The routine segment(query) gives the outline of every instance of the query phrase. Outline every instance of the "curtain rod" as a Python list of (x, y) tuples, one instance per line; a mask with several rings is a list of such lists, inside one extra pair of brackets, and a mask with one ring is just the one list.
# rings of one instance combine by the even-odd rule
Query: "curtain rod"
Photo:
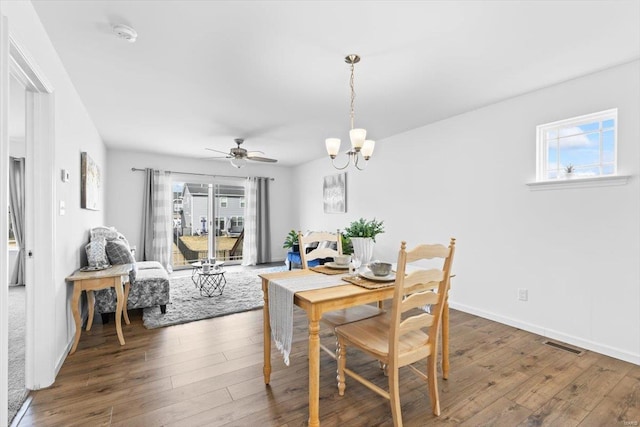
[[(168, 172), (174, 174), (192, 175), (199, 176), (226, 178), (250, 178), (248, 177), (238, 176), (222, 175), (218, 175), (198, 173), (186, 172), (168, 171), (168, 170), (164, 172)], [(147, 169), (131, 167), (131, 171), (144, 171)], [(275, 180), (275, 178), (269, 177), (255, 177), (258, 178), (264, 178), (273, 181)]]

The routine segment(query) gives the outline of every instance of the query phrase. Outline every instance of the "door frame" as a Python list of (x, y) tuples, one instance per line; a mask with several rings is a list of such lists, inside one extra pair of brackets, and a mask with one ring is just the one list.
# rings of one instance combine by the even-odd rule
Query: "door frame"
[[(0, 198), (3, 202), (0, 211), (0, 235), (8, 236), (8, 199), (9, 157), (8, 120), (9, 99), (7, 95), (9, 90), (9, 44), (8, 19), (1, 14), (1, 3), (0, 6), (0, 95), (0, 142), (0, 158), (3, 166), (0, 170)], [(0, 425), (6, 425), (8, 418), (8, 284), (9, 280), (8, 263), (8, 245), (0, 244), (0, 271), (4, 272), (0, 284)]]
[[(8, 88), (9, 75), (13, 75), (24, 84), (26, 89), (25, 112), (25, 141), (26, 153), (25, 196), (25, 250), (27, 255), (25, 261), (26, 327), (25, 354), (25, 384), (28, 389), (36, 390), (51, 385), (54, 381), (57, 368), (54, 355), (55, 320), (55, 287), (51, 277), (56, 277), (55, 264), (55, 238), (56, 234), (55, 197), (55, 162), (54, 101), (53, 88), (26, 51), (9, 31), (7, 18), (2, 16), (2, 54), (0, 59), (1, 67), (2, 88)], [(8, 90), (2, 90), (2, 120), (4, 124), (0, 142), (0, 155), (5, 165), (0, 181), (0, 196), (5, 207), (8, 196), (8, 159), (9, 155), (8, 120)], [(0, 364), (8, 370), (8, 331), (3, 333), (8, 326), (8, 311), (7, 298), (0, 298)], [(7, 420), (7, 384), (3, 381), (0, 385), (0, 418), (3, 414)], [(8, 284), (8, 253), (6, 245), (0, 245), (0, 265), (5, 273), (4, 284)], [(0, 233), (7, 234), (7, 209), (3, 208), (0, 218)], [(6, 295), (7, 288), (3, 285), (0, 295)], [(39, 268), (34, 268), (36, 260)]]
[(19, 77), (26, 87), (25, 118), (26, 125), (25, 136), (26, 153), (25, 170), (25, 246), (26, 252), (25, 275), (26, 283), (33, 286), (26, 286), (26, 333), (25, 384), (28, 389), (35, 390), (51, 385), (54, 381), (57, 370), (55, 359), (55, 323), (51, 320), (55, 318), (55, 288), (53, 278), (57, 277), (55, 265), (56, 206), (54, 94), (53, 88), (38, 67), (18, 41), (10, 35), (10, 72)]

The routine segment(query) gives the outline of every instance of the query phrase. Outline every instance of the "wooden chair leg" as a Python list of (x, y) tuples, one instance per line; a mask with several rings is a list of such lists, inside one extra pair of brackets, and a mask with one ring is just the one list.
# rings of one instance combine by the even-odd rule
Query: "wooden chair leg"
[(343, 396), (345, 391), (346, 386), (345, 379), (345, 372), (344, 372), (346, 365), (346, 345), (343, 340), (338, 339), (338, 346), (337, 350), (338, 354), (338, 376), (337, 374), (339, 396)]
[(403, 427), (400, 401), (399, 390), (399, 373), (398, 368), (394, 366), (392, 369), (388, 369), (389, 389), (389, 396), (392, 415), (393, 422), (395, 427)]
[(434, 415), (439, 416), (440, 412), (439, 398), (437, 384), (437, 354), (433, 354), (428, 356), (427, 365), (427, 371), (429, 391), (429, 396), (431, 401), (432, 411)]
[(442, 321), (442, 363), (443, 379), (446, 380), (448, 379), (450, 366), (449, 361), (449, 306), (446, 300), (443, 309), (442, 318), (441, 323)]

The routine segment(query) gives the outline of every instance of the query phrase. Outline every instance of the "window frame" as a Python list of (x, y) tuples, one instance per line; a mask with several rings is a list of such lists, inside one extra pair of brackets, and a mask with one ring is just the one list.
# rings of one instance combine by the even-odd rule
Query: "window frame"
[[(553, 130), (559, 130), (568, 126), (579, 126), (590, 123), (597, 122), (601, 122), (612, 119), (614, 120), (613, 132), (614, 132), (613, 174), (602, 174), (594, 176), (577, 177), (574, 179), (599, 179), (618, 176), (618, 109), (614, 108), (606, 110), (561, 120), (536, 126), (536, 182), (543, 183), (555, 182), (563, 180), (559, 175), (557, 178), (548, 178), (547, 174), (548, 170), (548, 152), (547, 141), (545, 138), (546, 133)], [(600, 140), (600, 150), (602, 150), (602, 140)], [(602, 132), (601, 126), (598, 131)]]

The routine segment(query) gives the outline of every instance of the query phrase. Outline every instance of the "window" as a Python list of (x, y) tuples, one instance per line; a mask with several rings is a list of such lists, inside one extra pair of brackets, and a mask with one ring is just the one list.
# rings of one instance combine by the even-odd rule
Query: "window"
[(230, 219), (231, 226), (234, 227), (243, 227), (244, 225), (244, 218), (240, 216), (232, 216)]
[(12, 222), (11, 217), (11, 209), (9, 205), (8, 212), (9, 212), (8, 217), (8, 246), (11, 247), (16, 247), (17, 245), (13, 230)]
[(228, 207), (228, 198), (226, 197), (221, 196), (220, 198), (219, 196), (219, 207), (224, 208)]
[(617, 171), (617, 109), (604, 111), (537, 126), (537, 181), (546, 181), (573, 177), (586, 178), (615, 175)]
[(244, 198), (240, 198), (240, 207), (243, 208), (245, 207), (245, 198), (243, 197)]

